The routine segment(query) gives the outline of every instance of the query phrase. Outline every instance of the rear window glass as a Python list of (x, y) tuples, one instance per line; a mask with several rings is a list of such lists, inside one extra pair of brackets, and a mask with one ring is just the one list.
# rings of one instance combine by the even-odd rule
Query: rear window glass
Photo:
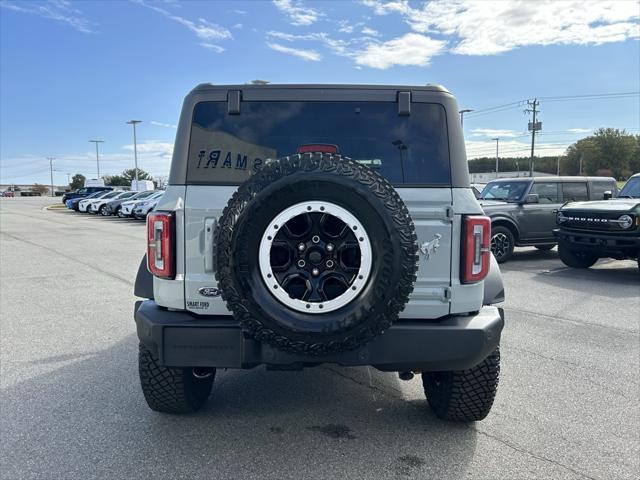
[(571, 182), (571, 183), (562, 183), (563, 195), (563, 201), (579, 201), (588, 200), (587, 187), (586, 183)]
[(295, 153), (309, 145), (335, 145), (339, 153), (362, 163), (379, 172), (393, 184), (450, 185), (450, 165), (445, 110), (440, 104), (412, 103), (410, 116), (399, 116), (396, 102), (242, 102), (240, 115), (228, 115), (226, 102), (202, 102), (195, 106), (190, 142), (187, 175), (187, 184), (239, 184), (270, 160)]

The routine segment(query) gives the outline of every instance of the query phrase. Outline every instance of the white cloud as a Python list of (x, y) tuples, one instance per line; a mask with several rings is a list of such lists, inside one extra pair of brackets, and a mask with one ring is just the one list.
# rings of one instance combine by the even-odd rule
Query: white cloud
[(19, 4), (7, 1), (0, 1), (0, 7), (8, 10), (35, 15), (65, 24), (83, 33), (95, 33), (90, 23), (79, 9), (72, 7), (71, 3), (65, 0), (50, 0), (43, 4), (38, 4), (27, 2), (20, 2)]
[(237, 29), (241, 29), (243, 28), (243, 24), (241, 23), (238, 23), (234, 24), (232, 28)]
[[(150, 156), (165, 157), (171, 157), (173, 152), (174, 144), (172, 143), (153, 140), (148, 140), (150, 141), (138, 142), (136, 146), (138, 153), (146, 154)], [(134, 151), (134, 144), (122, 145), (122, 149), (132, 152)]]
[(365, 50), (357, 55), (356, 64), (381, 69), (386, 69), (395, 65), (406, 66), (424, 66), (428, 65), (432, 57), (442, 53), (446, 45), (444, 41), (436, 40), (423, 35), (412, 33), (408, 33), (400, 37), (378, 44), (373, 43), (368, 45)]
[(316, 22), (320, 17), (324, 16), (321, 12), (308, 6), (304, 6), (300, 1), (292, 0), (272, 0), (275, 6), (289, 17), (292, 25), (299, 26), (307, 26)]
[(354, 25), (352, 25), (346, 20), (340, 20), (338, 23), (339, 28), (338, 29), (339, 32), (348, 34), (352, 33), (354, 29)]
[(361, 31), (362, 34), (368, 36), (376, 37), (380, 35), (381, 34), (377, 31), (368, 27), (364, 27)]
[(225, 51), (225, 47), (224, 49), (223, 47), (218, 45), (205, 42), (198, 44), (203, 47), (216, 53), (221, 53)]
[(153, 120), (149, 122), (151, 125), (163, 127), (167, 128), (171, 128), (176, 129), (178, 125), (166, 123), (154, 121)]
[(396, 13), (401, 15), (414, 31), (422, 33), (436, 33), (450, 37), (453, 42), (451, 50), (455, 54), (478, 55), (491, 55), (509, 51), (523, 46), (564, 44), (591, 45), (623, 41), (629, 38), (640, 38), (640, 14), (637, 1), (620, 0), (580, 1), (542, 1), (516, 0), (508, 2), (496, 0), (487, 1), (459, 0), (435, 0), (424, 4), (419, 8), (414, 8), (405, 0), (386, 2), (378, 0), (363, 0), (364, 4), (372, 8), (376, 15)]
[(195, 34), (200, 39), (205, 41), (231, 39), (233, 37), (230, 31), (224, 27), (211, 22), (203, 18), (198, 18), (197, 21), (192, 21), (180, 16), (174, 14), (162, 8), (152, 4), (146, 3), (145, 0), (131, 0), (132, 2), (146, 7), (157, 12), (170, 19), (184, 26)]
[(277, 31), (270, 31), (266, 33), (268, 37), (275, 38), (289, 42), (298, 41), (313, 41), (321, 43), (326, 48), (330, 50), (337, 55), (349, 57), (355, 57), (355, 52), (352, 47), (352, 42), (332, 38), (327, 34), (323, 32), (304, 34), (293, 34)]
[(566, 131), (573, 133), (587, 133), (592, 131), (592, 129), (586, 128), (570, 128)]
[(322, 59), (321, 55), (317, 52), (313, 50), (308, 50), (292, 48), (284, 46), (280, 44), (274, 43), (267, 43), (268, 47), (276, 51), (287, 54), (292, 55), (307, 61), (318, 61)]
[[(530, 157), (530, 142), (525, 140), (503, 140), (501, 139), (499, 143), (499, 157), (503, 158), (507, 157), (526, 158)], [(469, 140), (465, 141), (467, 157), (468, 159), (487, 157), (491, 158), (495, 157), (496, 149), (496, 142), (491, 140), (482, 141)], [(554, 156), (563, 155), (567, 148), (572, 142), (536, 142), (535, 152), (537, 156)]]
[(514, 137), (522, 134), (513, 130), (499, 129), (477, 128), (471, 130), (472, 136), (476, 136), (491, 137), (493, 138), (498, 137)]

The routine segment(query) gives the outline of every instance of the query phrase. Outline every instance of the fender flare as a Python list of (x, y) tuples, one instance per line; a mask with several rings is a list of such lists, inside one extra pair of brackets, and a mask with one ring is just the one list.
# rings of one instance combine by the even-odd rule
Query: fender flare
[(139, 265), (134, 287), (134, 295), (138, 297), (149, 299), (154, 299), (153, 284), (153, 275), (149, 271), (147, 267), (147, 256), (145, 253)]
[(490, 267), (488, 275), (484, 280), (484, 294), (483, 305), (491, 305), (505, 301), (505, 294), (500, 268), (493, 254), (490, 255)]
[(515, 236), (517, 241), (520, 236), (520, 232), (518, 227), (516, 223), (511, 218), (502, 216), (498, 216), (500, 217), (490, 217), (492, 226), (495, 224), (500, 223), (506, 224), (514, 230), (514, 231)]

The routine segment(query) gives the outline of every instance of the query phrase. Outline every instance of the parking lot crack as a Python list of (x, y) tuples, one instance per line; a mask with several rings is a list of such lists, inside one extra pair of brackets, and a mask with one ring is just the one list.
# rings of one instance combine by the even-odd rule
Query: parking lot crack
[(540, 455), (511, 443), (503, 439), (476, 428), (476, 432), (484, 436), (494, 440), (515, 451), (532, 457), (538, 460), (555, 465), (565, 470), (569, 471), (578, 476), (590, 480), (598, 480), (598, 479), (577, 470), (569, 466), (552, 459)]
[(39, 244), (16, 235), (5, 232), (0, 232), (1, 234), (13, 239), (48, 251), (56, 254), (64, 258), (88, 267), (102, 274), (131, 286), (135, 285), (132, 281), (98, 267), (92, 263), (83, 261), (47, 246)]
[[(351, 376), (345, 374), (339, 371), (323, 365), (320, 369), (328, 371), (333, 373), (341, 377), (349, 380), (365, 388), (378, 391), (386, 395), (393, 396), (393, 393), (383, 388), (378, 387), (368, 382), (361, 381)], [(395, 393), (402, 394), (401, 390), (390, 387)]]
[(504, 310), (508, 312), (510, 311), (520, 313), (536, 316), (558, 321), (572, 323), (611, 330), (639, 335), (638, 331), (631, 330), (592, 322), (559, 316), (560, 315), (550, 315), (518, 308), (510, 307), (505, 307)]

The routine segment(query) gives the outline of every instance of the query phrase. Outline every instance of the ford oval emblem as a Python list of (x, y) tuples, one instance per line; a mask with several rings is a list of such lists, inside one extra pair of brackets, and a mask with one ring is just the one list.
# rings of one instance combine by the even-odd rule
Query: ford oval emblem
[(202, 287), (198, 289), (198, 293), (203, 296), (206, 297), (216, 297), (221, 295), (221, 291), (219, 288), (215, 287)]

